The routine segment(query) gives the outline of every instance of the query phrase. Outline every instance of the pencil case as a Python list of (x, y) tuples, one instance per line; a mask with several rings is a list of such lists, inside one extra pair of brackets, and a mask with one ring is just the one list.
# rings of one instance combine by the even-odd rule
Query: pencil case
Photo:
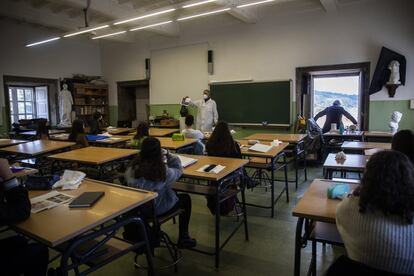
[(184, 141), (185, 139), (183, 134), (176, 133), (172, 135), (172, 140), (175, 141)]
[(341, 199), (345, 198), (350, 191), (350, 188), (348, 184), (337, 184), (330, 186), (327, 191), (327, 195), (329, 199)]

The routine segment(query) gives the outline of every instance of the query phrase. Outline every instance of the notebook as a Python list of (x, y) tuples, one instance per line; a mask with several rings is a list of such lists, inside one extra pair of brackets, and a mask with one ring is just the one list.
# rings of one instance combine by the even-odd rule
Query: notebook
[(265, 153), (269, 151), (274, 146), (268, 145), (267, 145), (256, 143), (258, 144), (253, 145), (248, 149), (253, 151)]
[(76, 198), (69, 204), (69, 208), (85, 208), (93, 206), (100, 198), (104, 196), (105, 193), (103, 192), (84, 192)]
[(177, 155), (181, 162), (182, 167), (184, 167), (184, 168), (189, 166), (197, 162), (197, 159), (191, 158), (185, 156)]

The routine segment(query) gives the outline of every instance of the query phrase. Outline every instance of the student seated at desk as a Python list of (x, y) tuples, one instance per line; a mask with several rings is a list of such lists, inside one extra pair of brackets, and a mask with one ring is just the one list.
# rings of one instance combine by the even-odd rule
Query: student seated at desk
[(194, 139), (198, 139), (197, 143), (194, 144), (194, 146), (193, 153), (197, 155), (203, 155), (205, 150), (205, 147), (201, 140), (204, 138), (204, 134), (199, 130), (197, 130), (193, 129), (194, 122), (194, 118), (193, 115), (187, 115), (185, 119), (185, 123), (186, 127), (187, 128), (183, 129), (181, 133), (183, 134), (185, 138)]
[(344, 199), (338, 206), (336, 212), (336, 224), (350, 259), (376, 269), (392, 273), (414, 275), (414, 226), (413, 222), (414, 212), (414, 169), (412, 164), (404, 154), (396, 151), (382, 151), (373, 155), (368, 162), (359, 188), (349, 197)]
[(101, 129), (102, 115), (100, 112), (96, 112), (92, 115), (92, 119), (89, 123), (90, 129), (88, 134), (97, 135), (102, 133)]
[[(18, 236), (13, 236), (0, 240), (0, 275), (46, 275), (48, 263), (48, 248), (37, 243), (29, 243), (24, 237)], [(5, 159), (0, 159), (0, 226), (6, 226), (27, 219), (30, 215), (31, 206), (27, 190), (21, 186), (10, 170), (8, 161)]]
[(84, 129), (83, 122), (82, 120), (78, 119), (77, 119), (72, 122), (72, 127), (71, 132), (69, 136), (69, 141), (77, 143), (77, 145), (84, 147), (88, 147), (89, 146)]
[(406, 155), (414, 165), (414, 133), (410, 130), (400, 130), (393, 136), (392, 141), (392, 149), (400, 152)]
[(140, 149), (142, 144), (143, 140), (149, 137), (149, 125), (145, 122), (140, 122), (136, 130), (136, 134), (132, 139), (130, 145), (130, 147), (136, 149)]
[(40, 140), (49, 140), (49, 129), (47, 125), (47, 121), (40, 121), (37, 126), (36, 133), (36, 138)]
[(179, 233), (178, 246), (185, 248), (196, 247), (196, 240), (191, 238), (189, 234), (189, 224), (191, 213), (191, 206), (192, 208), (191, 197), (187, 194), (176, 194), (172, 188), (172, 186), (181, 176), (183, 170), (181, 164), (180, 159), (176, 156), (171, 154), (167, 151), (162, 150), (159, 139), (148, 137), (142, 143), (140, 152), (125, 172), (125, 178), (128, 186), (151, 191), (157, 192), (158, 196), (155, 200), (155, 210), (156, 216), (161, 216), (178, 209), (185, 210), (179, 216)]

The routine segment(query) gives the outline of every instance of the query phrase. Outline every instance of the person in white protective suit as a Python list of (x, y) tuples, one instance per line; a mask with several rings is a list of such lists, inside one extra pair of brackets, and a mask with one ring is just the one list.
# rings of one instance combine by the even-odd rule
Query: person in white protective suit
[(210, 97), (210, 90), (203, 90), (203, 99), (192, 101), (189, 97), (185, 97), (184, 101), (189, 103), (189, 105), (197, 107), (198, 111), (197, 113), (196, 128), (197, 129), (203, 132), (211, 132), (218, 121), (218, 115), (216, 102)]
[(67, 90), (68, 86), (67, 84), (63, 84), (63, 88), (60, 92), (58, 98), (59, 107), (60, 121), (59, 126), (64, 127), (70, 127), (71, 125), (71, 114), (73, 102), (73, 99), (71, 93), (68, 89)]

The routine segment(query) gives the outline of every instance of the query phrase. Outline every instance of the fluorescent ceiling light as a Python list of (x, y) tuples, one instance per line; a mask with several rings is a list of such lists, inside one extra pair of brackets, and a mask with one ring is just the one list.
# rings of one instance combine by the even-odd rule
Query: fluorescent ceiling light
[(101, 29), (109, 27), (109, 25), (105, 25), (103, 26), (92, 28), (85, 29), (81, 31), (64, 35), (64, 37), (69, 37), (85, 33), (90, 32), (92, 31)]
[(177, 10), (175, 8), (171, 8), (173, 9), (170, 9), (162, 11), (149, 14), (133, 18), (117, 22), (114, 23), (114, 25), (122, 24), (125, 23), (142, 19), (150, 17), (167, 13)]
[(227, 11), (231, 9), (232, 8), (224, 8), (226, 9), (222, 9), (209, 12), (199, 14), (186, 17), (178, 18), (177, 21), (181, 21), (190, 19), (198, 17), (205, 16), (218, 13)]
[(117, 32), (104, 35), (94, 37), (91, 39), (98, 39), (108, 37), (117, 35), (122, 34), (128, 32), (126, 31), (119, 31), (121, 32)]
[(217, 1), (215, 0), (206, 0), (204, 1), (203, 1), (191, 4), (185, 5), (181, 8), (189, 8), (205, 4)]
[(265, 1), (261, 1), (250, 3), (237, 6), (237, 8), (243, 8), (252, 6), (256, 5), (263, 4), (275, 1), (273, 0), (263, 0)]
[(163, 25), (168, 24), (174, 22), (172, 21), (164, 21), (166, 22), (162, 22), (158, 23), (145, 26), (134, 28), (129, 30), (131, 31), (135, 31), (149, 28)]
[(46, 43), (57, 40), (58, 40), (62, 37), (56, 37), (42, 41), (37, 42), (25, 45), (25, 47), (30, 47)]

